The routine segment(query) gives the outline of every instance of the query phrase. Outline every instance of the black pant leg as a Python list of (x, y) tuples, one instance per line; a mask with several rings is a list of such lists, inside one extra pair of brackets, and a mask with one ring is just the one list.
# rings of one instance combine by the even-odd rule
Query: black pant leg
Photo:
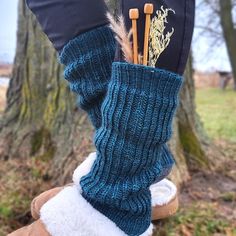
[(103, 0), (26, 0), (27, 5), (36, 16), (44, 31), (57, 50), (60, 51), (67, 42), (75, 37), (81, 33), (85, 32), (91, 29), (107, 24), (106, 12), (107, 10), (106, 6)]

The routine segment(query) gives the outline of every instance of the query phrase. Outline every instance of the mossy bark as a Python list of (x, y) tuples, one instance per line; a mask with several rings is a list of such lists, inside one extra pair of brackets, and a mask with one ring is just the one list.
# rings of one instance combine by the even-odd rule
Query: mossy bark
[[(56, 53), (51, 44), (46, 37), (41, 31), (35, 19), (25, 6), (24, 0), (19, 0), (19, 7), (18, 37), (17, 46), (17, 51), (15, 59), (13, 75), (7, 95), (7, 107), (3, 116), (1, 124), (0, 143), (1, 157), (7, 158), (22, 158), (23, 161), (29, 158), (34, 158), (48, 163), (48, 176), (55, 181), (55, 184), (62, 184), (71, 179), (71, 175), (73, 170), (84, 157), (94, 148), (92, 144), (92, 134), (93, 130), (86, 116), (82, 111), (77, 109), (75, 96), (69, 91), (67, 83), (63, 79), (63, 70), (62, 66), (58, 64)], [(189, 168), (194, 162), (198, 168), (207, 166), (207, 160), (205, 156), (197, 126), (194, 102), (194, 89), (191, 73), (188, 73), (182, 93), (180, 106), (174, 124), (174, 134), (170, 144), (171, 149), (176, 159), (176, 166), (171, 178), (177, 183), (181, 183), (189, 178)], [(191, 62), (188, 67), (191, 68)]]
[[(1, 134), (0, 132), (1, 157), (7, 158), (22, 158), (23, 161), (27, 158), (36, 158), (44, 161), (48, 161), (49, 166), (48, 170), (52, 178), (59, 182), (63, 182), (68, 174), (76, 166), (83, 156), (87, 154), (92, 149), (84, 147), (91, 146), (91, 138), (92, 129), (86, 115), (81, 111), (77, 109), (76, 98), (70, 91), (66, 82), (63, 78), (63, 68), (57, 61), (57, 55), (51, 44), (41, 30), (35, 19), (25, 5), (24, 0), (20, 0), (18, 8), (18, 19), (17, 50), (14, 65), (13, 74), (7, 94), (7, 106), (4, 114), (1, 120)], [(82, 155), (74, 155), (77, 151)]]
[(204, 168), (209, 168), (209, 161), (205, 153), (205, 145), (208, 145), (205, 141), (205, 134), (203, 130), (198, 116), (196, 112), (195, 99), (195, 90), (193, 77), (192, 60), (191, 55), (189, 58), (184, 76), (185, 78), (182, 90), (180, 96), (180, 102), (179, 106), (174, 123), (173, 130), (173, 136), (170, 142), (170, 146), (176, 160), (176, 165), (174, 170), (172, 174), (172, 179), (177, 183), (181, 183), (188, 180), (192, 170)]

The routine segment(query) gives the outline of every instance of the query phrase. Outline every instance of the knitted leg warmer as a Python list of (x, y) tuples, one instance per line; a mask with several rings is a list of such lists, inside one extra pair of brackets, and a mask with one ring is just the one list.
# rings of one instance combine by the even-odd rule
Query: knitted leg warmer
[[(101, 123), (101, 105), (104, 99), (110, 79), (111, 73), (111, 67), (115, 51), (115, 43), (114, 36), (109, 27), (104, 26), (85, 33), (70, 41), (63, 49), (60, 55), (60, 62), (65, 65), (65, 79), (69, 82), (71, 90), (75, 92), (78, 96), (80, 101), (80, 106), (86, 111), (87, 111), (92, 122), (96, 129), (100, 127)], [(171, 155), (166, 144), (162, 148), (162, 157), (159, 164), (162, 165), (163, 174), (156, 179), (156, 182), (161, 180), (168, 175), (171, 170), (170, 160)]]
[(64, 74), (66, 80), (68, 80), (72, 91), (79, 95), (79, 101), (81, 108), (87, 112), (95, 128), (100, 127), (101, 121), (101, 113), (100, 109), (107, 89), (107, 85), (110, 79), (111, 71), (111, 65), (114, 58), (115, 50), (115, 40), (112, 32), (108, 26), (103, 26), (87, 32), (70, 41), (63, 49), (60, 55), (60, 62), (66, 66)]
[[(124, 63), (114, 63), (112, 69), (112, 76), (108, 88), (107, 94), (101, 108), (102, 116), (102, 123), (100, 128), (96, 130), (95, 139), (95, 143), (97, 150), (97, 157), (90, 173), (81, 179), (82, 194), (94, 207), (114, 222), (121, 229), (128, 235), (140, 235), (149, 227), (151, 219), (151, 197), (149, 189), (150, 185), (158, 179), (162, 173), (162, 167), (160, 163), (161, 154), (165, 143), (170, 139), (172, 130), (171, 127), (172, 121), (178, 102), (178, 95), (182, 82), (182, 77), (170, 72), (143, 66)], [(173, 162), (172, 157), (165, 155), (167, 159), (172, 166)]]

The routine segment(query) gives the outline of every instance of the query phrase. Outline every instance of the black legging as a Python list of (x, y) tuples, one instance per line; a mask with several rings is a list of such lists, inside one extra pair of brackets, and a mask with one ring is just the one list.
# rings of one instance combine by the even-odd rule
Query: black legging
[[(157, 63), (157, 67), (181, 74), (183, 73), (185, 68), (188, 56), (192, 38), (194, 22), (195, 8), (195, 0), (148, 0), (144, 1), (136, 0), (121, 0), (121, 9), (127, 20), (126, 25), (131, 29), (131, 22), (128, 16), (130, 8), (136, 8), (143, 9), (144, 2), (151, 3), (155, 6), (154, 13), (161, 8), (162, 5), (165, 8), (170, 8), (174, 10), (175, 14), (170, 12), (168, 16), (168, 24), (166, 24), (166, 31), (171, 31), (172, 27), (174, 28), (174, 33), (171, 38), (170, 44), (166, 49), (161, 55)], [(143, 49), (145, 20), (138, 20), (138, 33), (139, 49), (142, 53)], [(142, 19), (145, 19), (144, 12), (140, 10), (139, 14)]]
[(43, 30), (53, 44), (57, 51), (60, 51), (67, 42), (75, 37), (81, 33), (85, 32), (98, 26), (104, 25), (108, 23), (106, 16), (107, 8), (103, 0), (26, 0), (27, 5), (36, 16), (38, 20), (41, 25)]
[[(26, 0), (29, 7), (37, 17), (44, 31), (52, 42), (57, 50), (60, 51), (67, 42), (81, 33), (98, 26), (104, 25), (108, 23), (106, 16), (107, 9), (103, 0)], [(172, 8), (176, 14), (170, 13), (168, 19), (167, 30), (170, 31), (172, 27), (176, 30), (172, 36), (171, 41), (168, 47), (159, 58), (157, 66), (160, 68), (169, 70), (177, 73), (182, 74), (185, 68), (191, 42), (194, 22), (195, 0), (147, 0), (151, 3), (154, 3), (155, 10), (159, 9), (162, 5), (166, 8)], [(121, 0), (121, 9), (123, 14), (127, 16), (129, 9), (132, 8), (137, 8), (142, 9), (145, 2), (147, 1), (138, 0)], [(138, 20), (139, 46), (139, 50), (142, 52), (144, 24), (145, 24), (144, 20)], [(131, 22), (128, 17), (126, 17), (127, 20), (126, 25), (131, 28)], [(140, 15), (144, 14), (141, 10)]]

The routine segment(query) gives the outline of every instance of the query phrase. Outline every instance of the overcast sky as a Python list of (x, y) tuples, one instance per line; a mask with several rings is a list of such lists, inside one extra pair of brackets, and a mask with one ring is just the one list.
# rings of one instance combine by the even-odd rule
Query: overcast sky
[[(17, 4), (18, 0), (0, 0), (0, 61), (13, 62), (15, 52), (16, 42), (17, 16)], [(199, 30), (195, 30), (193, 42), (193, 49), (195, 65), (195, 68), (204, 71), (209, 70), (211, 71), (215, 69), (222, 70), (230, 71), (230, 67), (225, 47), (225, 45), (223, 44), (210, 49), (209, 46), (211, 43), (208, 38), (204, 37), (199, 37)], [(202, 19), (199, 17), (200, 11), (196, 15), (196, 24), (199, 24), (198, 19)]]
[(12, 62), (14, 57), (15, 52), (16, 38), (17, 18), (17, 4), (18, 0), (0, 0), (0, 61), (6, 60), (4, 61)]

